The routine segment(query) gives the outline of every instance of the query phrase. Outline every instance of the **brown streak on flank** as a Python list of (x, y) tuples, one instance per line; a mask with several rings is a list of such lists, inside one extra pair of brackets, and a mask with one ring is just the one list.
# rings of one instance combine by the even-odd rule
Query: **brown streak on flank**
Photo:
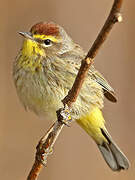
[(50, 35), (57, 36), (59, 33), (59, 29), (58, 25), (55, 25), (57, 24), (50, 22), (51, 23), (42, 22), (38, 23), (32, 26), (31, 30), (29, 31), (34, 34), (46, 35)]

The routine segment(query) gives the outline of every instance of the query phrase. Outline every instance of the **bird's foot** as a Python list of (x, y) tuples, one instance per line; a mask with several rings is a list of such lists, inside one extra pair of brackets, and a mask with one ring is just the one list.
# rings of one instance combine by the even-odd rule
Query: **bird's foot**
[(71, 124), (72, 119), (70, 114), (70, 110), (68, 106), (66, 104), (65, 107), (60, 109), (57, 111), (57, 115), (58, 121), (59, 121), (63, 124), (64, 124), (69, 127), (70, 127), (69, 124), (70, 122)]

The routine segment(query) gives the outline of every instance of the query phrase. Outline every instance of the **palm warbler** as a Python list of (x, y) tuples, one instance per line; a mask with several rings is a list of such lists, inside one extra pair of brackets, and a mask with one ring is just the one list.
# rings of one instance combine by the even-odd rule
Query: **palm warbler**
[[(13, 65), (13, 76), (18, 95), (21, 101), (25, 108), (33, 111), (39, 116), (43, 115), (45, 117), (46, 115), (52, 118), (56, 117), (56, 112), (62, 105), (61, 100), (66, 96), (68, 92), (71, 88), (77, 74), (81, 61), (85, 56), (83, 49), (70, 38), (67, 34), (62, 27), (54, 23), (46, 23), (43, 22), (33, 25), (30, 32), (19, 32), (24, 38), (22, 47)], [(72, 108), (72, 116), (76, 121), (95, 141), (106, 162), (113, 171), (118, 171), (122, 169), (128, 169), (129, 165), (129, 161), (116, 145), (107, 131), (105, 127), (105, 122), (101, 110), (103, 107), (103, 102), (104, 96), (111, 101), (115, 102), (114, 91), (108, 83), (98, 71), (92, 65), (78, 97)]]

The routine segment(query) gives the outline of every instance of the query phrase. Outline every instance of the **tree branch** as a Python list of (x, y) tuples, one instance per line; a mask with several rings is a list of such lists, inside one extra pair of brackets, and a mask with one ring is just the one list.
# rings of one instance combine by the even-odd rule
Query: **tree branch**
[(38, 144), (37, 149), (35, 160), (35, 161), (31, 170), (28, 176), (27, 180), (36, 180), (41, 171), (43, 167), (47, 162), (47, 158), (50, 153), (52, 153), (52, 149), (57, 138), (65, 124), (66, 123), (71, 119), (68, 108), (69, 106), (69, 109), (76, 100), (84, 81), (87, 74), (92, 63), (100, 48), (108, 36), (109, 33), (113, 26), (116, 22), (120, 22), (122, 21), (122, 17), (120, 13), (121, 5), (122, 7), (123, 0), (114, 0), (114, 2), (112, 8), (108, 17), (104, 25), (97, 38), (93, 44), (86, 57), (82, 60), (81, 65), (74, 83), (71, 89), (68, 93), (68, 94), (62, 101), (65, 107), (64, 109), (59, 109), (57, 112), (57, 121), (54, 123), (45, 136), (42, 137)]

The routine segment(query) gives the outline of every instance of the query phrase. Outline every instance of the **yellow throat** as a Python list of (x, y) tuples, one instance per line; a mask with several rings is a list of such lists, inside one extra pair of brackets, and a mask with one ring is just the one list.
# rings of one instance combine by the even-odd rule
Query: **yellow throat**
[(30, 70), (34, 73), (38, 68), (38, 70), (41, 69), (42, 71), (42, 66), (41, 62), (43, 58), (40, 57), (46, 57), (44, 49), (42, 48), (40, 44), (36, 42), (29, 39), (25, 39), (22, 46), (21, 54), (19, 62), (19, 65), (25, 69), (29, 69)]
[(45, 56), (45, 53), (43, 47), (42, 49), (39, 43), (38, 45), (38, 43), (33, 41), (29, 39), (25, 39), (23, 43), (22, 50), (22, 55), (32, 57), (30, 56), (36, 55)]

